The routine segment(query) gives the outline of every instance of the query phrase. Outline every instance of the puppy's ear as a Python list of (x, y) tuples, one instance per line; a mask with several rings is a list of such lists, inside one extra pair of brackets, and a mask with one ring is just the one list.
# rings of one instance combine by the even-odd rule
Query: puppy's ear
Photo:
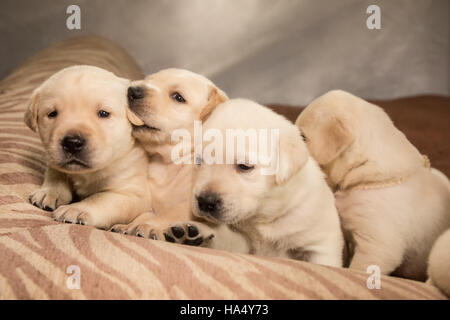
[(126, 110), (126, 115), (130, 123), (137, 126), (143, 126), (145, 123), (134, 113), (127, 107)]
[(38, 120), (38, 116), (39, 92), (39, 88), (38, 88), (33, 91), (33, 92), (28, 103), (28, 106), (25, 112), (24, 117), (24, 121), (27, 126), (32, 130), (37, 133), (38, 126), (37, 124)]
[(211, 86), (210, 93), (209, 91), (208, 101), (201, 111), (199, 119), (201, 122), (205, 121), (216, 107), (220, 104), (228, 100), (228, 96), (221, 90), (214, 86)]
[(310, 137), (306, 136), (310, 152), (320, 165), (326, 165), (338, 157), (348, 146), (352, 144), (354, 140), (354, 136), (350, 128), (343, 119), (339, 119), (334, 117), (323, 120), (321, 124), (316, 124), (315, 135)]
[(278, 185), (281, 185), (285, 183), (305, 165), (308, 159), (309, 155), (307, 148), (299, 132), (298, 128), (294, 127), (297, 130), (289, 130), (287, 137), (284, 138), (280, 136), (278, 155), (278, 169), (275, 175), (275, 180)]

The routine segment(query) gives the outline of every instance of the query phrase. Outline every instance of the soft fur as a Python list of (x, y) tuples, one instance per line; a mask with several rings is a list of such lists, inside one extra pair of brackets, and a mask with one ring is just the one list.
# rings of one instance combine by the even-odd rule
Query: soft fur
[[(130, 221), (139, 214), (150, 209), (149, 191), (146, 177), (147, 161), (144, 150), (137, 145), (131, 135), (131, 126), (126, 117), (126, 91), (130, 80), (120, 78), (105, 70), (90, 66), (74, 66), (62, 70), (52, 76), (33, 92), (28, 109), (25, 114), (25, 123), (33, 130), (39, 133), (46, 152), (48, 163), (43, 185), (30, 196), (30, 201), (36, 206), (53, 212), (54, 219), (60, 221), (90, 225), (101, 228), (108, 228), (114, 224)], [(86, 140), (83, 149), (75, 155), (68, 153), (63, 146), (63, 139), (69, 136), (76, 136)], [(108, 112), (110, 116), (102, 118), (98, 115), (101, 110)], [(82, 201), (70, 204), (76, 197)]]
[[(204, 217), (213, 222), (231, 225), (236, 232), (244, 235), (249, 243), (248, 252), (253, 254), (293, 258), (325, 265), (342, 266), (343, 238), (332, 192), (327, 185), (323, 175), (313, 158), (309, 154), (298, 129), (286, 119), (267, 108), (249, 100), (237, 99), (228, 101), (218, 106), (204, 124), (204, 130), (219, 129), (225, 138), (226, 129), (279, 129), (278, 169), (274, 175), (263, 175), (260, 170), (265, 165), (257, 164), (248, 171), (241, 171), (237, 158), (233, 158), (235, 164), (203, 164), (196, 169), (192, 199), (194, 214)], [(203, 211), (199, 208), (198, 199), (204, 194), (214, 195), (221, 204), (220, 210), (213, 214)], [(247, 142), (246, 154), (263, 152), (260, 140), (257, 146), (251, 146)], [(224, 146), (224, 156), (228, 153)]]
[[(113, 226), (112, 231), (148, 238), (179, 242), (194, 245), (205, 245), (208, 240), (212, 240), (213, 234), (205, 235), (201, 232), (197, 232), (194, 236), (188, 236), (188, 227), (192, 224), (191, 195), (192, 191), (193, 151), (189, 156), (192, 164), (178, 164), (172, 162), (172, 150), (179, 142), (171, 140), (171, 136), (174, 130), (181, 129), (187, 130), (193, 138), (194, 121), (205, 120), (218, 104), (228, 99), (225, 93), (218, 88), (208, 79), (198, 74), (186, 70), (170, 68), (147, 76), (144, 80), (132, 82), (129, 91), (129, 107), (128, 112), (129, 118), (133, 125), (133, 136), (142, 143), (150, 159), (149, 170), (149, 180), (153, 209), (141, 215), (129, 224), (121, 224)], [(173, 234), (182, 227), (186, 228), (182, 236), (177, 237)], [(140, 98), (133, 97), (132, 90), (138, 90), (142, 93)], [(184, 98), (185, 102), (179, 102), (174, 97), (175, 92)], [(220, 243), (219, 248), (231, 249), (227, 243)], [(210, 228), (197, 223), (197, 227), (210, 231)], [(217, 227), (227, 234), (231, 233), (226, 228)]]
[(429, 257), (428, 274), (429, 278), (427, 282), (437, 287), (445, 294), (450, 298), (450, 229), (440, 236), (433, 246)]
[(298, 117), (296, 124), (304, 134), (309, 150), (325, 172), (330, 186), (335, 190), (336, 202), (344, 229), (349, 232), (349, 239), (355, 246), (350, 268), (366, 270), (369, 265), (379, 265), (383, 274), (392, 274), (414, 279), (426, 280), (426, 261), (432, 245), (438, 235), (450, 226), (450, 184), (447, 178), (437, 170), (429, 168), (427, 161), (419, 152), (394, 125), (386, 113), (380, 108), (346, 92), (340, 91), (331, 91), (313, 101)]

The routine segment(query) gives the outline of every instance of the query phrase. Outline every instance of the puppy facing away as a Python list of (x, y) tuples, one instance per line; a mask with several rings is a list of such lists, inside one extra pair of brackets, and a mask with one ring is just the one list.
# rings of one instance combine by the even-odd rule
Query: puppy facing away
[(370, 264), (379, 266), (383, 274), (391, 274), (423, 281), (426, 279), (427, 259), (432, 245), (438, 236), (446, 229), (450, 227), (450, 183), (443, 173), (430, 167), (428, 160), (420, 153), (394, 125), (386, 113), (380, 108), (344, 91), (331, 91), (315, 100), (301, 113), (296, 122), (305, 137), (308, 148), (327, 176), (328, 183), (335, 192), (337, 206), (345, 232), (349, 234), (354, 247), (354, 254), (349, 268), (365, 270)]
[[(33, 92), (29, 106), (23, 120), (33, 131), (38, 132), (44, 146), (48, 163), (43, 185), (30, 195), (30, 202), (36, 206), (48, 211), (53, 211), (53, 217), (59, 221), (89, 225), (105, 229), (114, 224), (131, 221), (139, 214), (151, 208), (147, 178), (147, 160), (144, 150), (136, 144), (131, 134), (133, 129), (126, 116), (127, 101), (126, 96), (129, 80), (117, 77), (111, 72), (92, 66), (72, 66), (58, 72), (52, 76)], [(76, 198), (80, 198), (79, 202), (70, 203)]]
[(437, 287), (450, 298), (450, 229), (441, 235), (432, 247), (428, 262), (428, 283)]
[[(309, 154), (298, 129), (285, 118), (254, 102), (242, 99), (234, 99), (221, 104), (212, 113), (203, 126), (204, 132), (212, 130), (228, 140), (230, 132), (249, 132), (244, 137), (245, 147), (240, 149), (225, 142), (211, 152), (218, 161), (214, 162), (204, 158), (202, 164), (196, 168), (192, 198), (193, 211), (195, 215), (203, 217), (213, 222), (232, 226), (235, 232), (243, 235), (248, 240), (248, 253), (270, 256), (292, 258), (325, 265), (342, 266), (343, 237), (333, 195), (326, 183), (323, 174), (313, 158)], [(266, 134), (267, 139), (251, 140), (253, 129), (257, 134)], [(209, 232), (200, 227), (202, 233)], [(267, 161), (269, 156), (275, 162)], [(226, 237), (220, 241), (227, 241)], [(276, 153), (271, 154), (270, 149)]]
[(206, 119), (214, 108), (220, 103), (228, 99), (225, 93), (218, 88), (208, 79), (198, 74), (186, 70), (173, 68), (163, 70), (148, 76), (143, 80), (133, 82), (128, 89), (129, 118), (133, 125), (133, 136), (140, 142), (147, 152), (150, 160), (149, 167), (149, 182), (152, 200), (152, 210), (141, 215), (129, 224), (120, 224), (113, 226), (112, 231), (121, 233), (125, 233), (142, 237), (169, 241), (174, 242), (175, 238), (185, 244), (202, 245), (205, 240), (210, 240), (213, 235), (203, 238), (195, 226), (190, 225), (184, 230), (174, 223), (178, 221), (189, 221), (193, 219), (191, 207), (193, 160), (193, 153), (194, 141), (185, 156), (187, 161), (183, 163), (174, 163), (172, 155), (173, 148), (180, 142), (172, 140), (172, 134), (178, 130), (185, 130), (194, 138), (194, 121), (201, 121)]

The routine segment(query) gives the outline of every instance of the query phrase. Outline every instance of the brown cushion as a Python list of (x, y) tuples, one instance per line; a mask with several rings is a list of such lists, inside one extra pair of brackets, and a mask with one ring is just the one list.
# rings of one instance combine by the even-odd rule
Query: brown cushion
[[(440, 170), (450, 177), (450, 97), (423, 95), (424, 96), (409, 97), (390, 100), (372, 100), (371, 102), (383, 108), (388, 114), (396, 125), (419, 150), (422, 153), (428, 156), (431, 161), (432, 166)], [(277, 112), (283, 114), (285, 117), (294, 122), (304, 107), (297, 107), (278, 105), (271, 105), (270, 107)]]

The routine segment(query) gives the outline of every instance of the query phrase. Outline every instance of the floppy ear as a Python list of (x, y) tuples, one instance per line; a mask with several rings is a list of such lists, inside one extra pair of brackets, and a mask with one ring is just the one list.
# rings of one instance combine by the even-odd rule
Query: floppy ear
[(338, 157), (354, 140), (353, 134), (348, 125), (346, 125), (344, 121), (337, 118), (331, 117), (327, 119), (315, 129), (315, 133), (314, 137), (306, 137), (309, 141), (308, 146), (311, 153), (320, 165), (326, 165)]
[(280, 136), (278, 155), (278, 169), (275, 175), (276, 184), (281, 185), (285, 183), (305, 165), (308, 159), (309, 155), (307, 148), (301, 137), (299, 130), (295, 127), (295, 132), (289, 130), (289, 136), (284, 139)]
[(228, 96), (221, 90), (214, 86), (211, 86), (211, 88), (206, 106), (203, 107), (200, 114), (200, 121), (205, 121), (216, 107), (220, 104), (228, 100)]
[(28, 103), (28, 106), (26, 111), (25, 112), (24, 117), (24, 121), (27, 126), (32, 130), (37, 133), (38, 125), (37, 127), (38, 113), (38, 108), (39, 92), (39, 88), (38, 88), (33, 91), (33, 92)]

